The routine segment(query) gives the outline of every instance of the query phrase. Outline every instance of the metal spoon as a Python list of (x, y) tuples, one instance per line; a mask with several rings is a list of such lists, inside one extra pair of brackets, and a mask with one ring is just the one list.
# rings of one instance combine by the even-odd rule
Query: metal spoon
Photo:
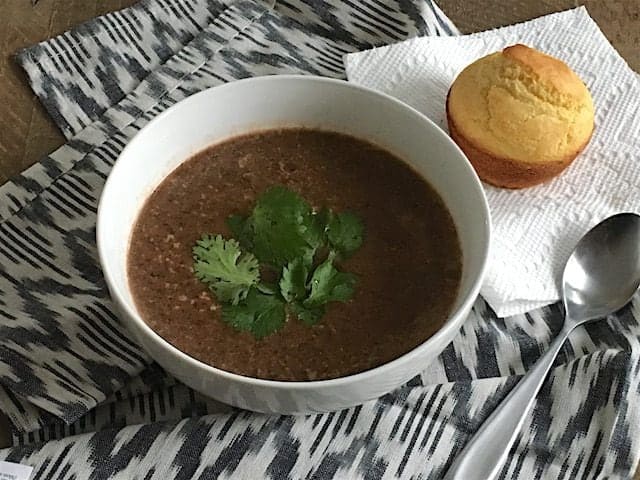
[(565, 341), (575, 328), (585, 323), (602, 318), (618, 310), (628, 303), (640, 285), (640, 216), (632, 213), (622, 213), (608, 218), (589, 231), (578, 243), (565, 266), (562, 281), (562, 295), (565, 312), (565, 320), (563, 328), (548, 350), (527, 373), (483, 424), (463, 450), (445, 476), (446, 480), (492, 480), (497, 476), (546, 376)]

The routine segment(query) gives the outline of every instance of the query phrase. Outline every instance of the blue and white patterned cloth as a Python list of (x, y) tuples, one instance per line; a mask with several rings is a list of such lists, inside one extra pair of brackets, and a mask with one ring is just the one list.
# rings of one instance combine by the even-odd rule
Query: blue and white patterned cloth
[[(197, 91), (234, 79), (266, 74), (302, 73), (344, 78), (342, 55), (420, 35), (453, 35), (458, 31), (430, 0), (143, 0), (135, 6), (94, 20), (17, 54), (38, 96), (69, 142), (0, 190), (0, 406), (13, 422), (15, 447), (0, 451), (0, 459), (33, 465), (35, 479), (145, 479), (202, 478), (275, 479), (440, 478), (470, 436), (544, 349), (561, 325), (561, 312), (558, 306), (500, 320), (480, 298), (457, 338), (438, 359), (405, 387), (358, 407), (328, 414), (297, 417), (264, 415), (235, 410), (204, 397), (167, 376), (131, 341), (114, 314), (97, 261), (94, 230), (97, 201), (110, 168), (127, 141), (155, 115)], [(629, 479), (640, 453), (640, 296), (632, 304), (616, 315), (576, 333), (558, 361), (504, 467), (501, 478)]]

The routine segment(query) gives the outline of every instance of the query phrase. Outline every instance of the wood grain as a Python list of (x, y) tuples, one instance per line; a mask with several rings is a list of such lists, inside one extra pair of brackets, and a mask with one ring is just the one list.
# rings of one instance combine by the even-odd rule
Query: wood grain
[(40, 0), (34, 7), (29, 0), (0, 0), (0, 184), (15, 175), (64, 143), (64, 138), (53, 123), (29, 87), (25, 75), (13, 60), (13, 56), (19, 49), (27, 47), (63, 32), (98, 15), (131, 5), (136, 0)]
[(547, 14), (584, 5), (602, 30), (605, 35), (621, 55), (636, 72), (640, 72), (640, 0), (584, 0), (580, 1), (570, 0), (513, 0), (509, 1), (483, 0), (438, 0), (437, 3), (463, 33), (472, 33), (521, 22)]

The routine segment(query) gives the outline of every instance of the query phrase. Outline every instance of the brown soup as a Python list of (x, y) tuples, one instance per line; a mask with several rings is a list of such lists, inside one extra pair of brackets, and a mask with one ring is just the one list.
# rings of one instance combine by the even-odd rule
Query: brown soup
[[(173, 171), (146, 201), (133, 231), (128, 258), (128, 276), (137, 308), (150, 327), (178, 349), (203, 362), (237, 374), (266, 379), (300, 381), (335, 378), (367, 370), (397, 358), (425, 341), (444, 324), (456, 298), (461, 276), (461, 251), (453, 221), (441, 198), (418, 174), (389, 152), (351, 136), (323, 131), (294, 128), (259, 132), (233, 138), (202, 151)], [(340, 263), (342, 269), (360, 277), (353, 297), (347, 303), (330, 302), (320, 323), (311, 326), (289, 319), (281, 330), (257, 341), (249, 332), (238, 332), (221, 319), (219, 304), (204, 284), (195, 278), (193, 271), (192, 246), (205, 233), (232, 236), (224, 220), (233, 213), (249, 213), (258, 197), (272, 185), (283, 185), (304, 197), (314, 208), (329, 207), (339, 211), (349, 210), (360, 216), (366, 228), (364, 243), (354, 255)]]

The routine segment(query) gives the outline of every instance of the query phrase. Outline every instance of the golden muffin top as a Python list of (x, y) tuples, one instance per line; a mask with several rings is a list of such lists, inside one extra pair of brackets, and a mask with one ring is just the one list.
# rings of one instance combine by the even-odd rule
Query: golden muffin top
[(523, 45), (518, 44), (479, 59), (465, 68), (451, 86), (448, 101), (448, 113), (458, 132), (477, 148), (495, 156), (528, 163), (551, 162), (574, 156), (588, 141), (594, 128), (594, 108), (591, 96), (586, 86), (564, 62)]

